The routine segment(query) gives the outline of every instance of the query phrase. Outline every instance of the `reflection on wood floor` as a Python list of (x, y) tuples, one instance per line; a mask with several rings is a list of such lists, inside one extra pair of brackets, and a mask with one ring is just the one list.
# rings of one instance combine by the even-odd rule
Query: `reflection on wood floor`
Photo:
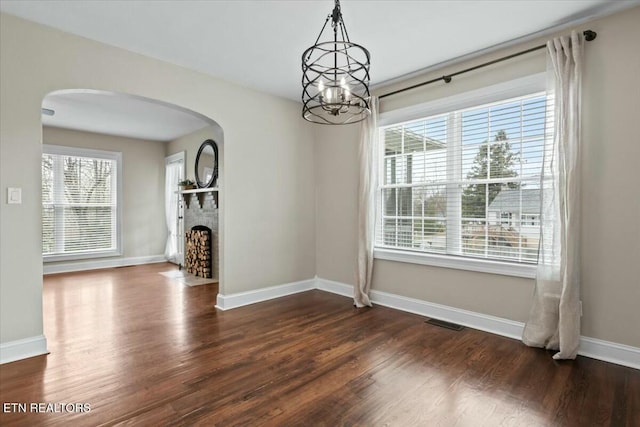
[(90, 413), (0, 413), (0, 425), (110, 425), (120, 423), (135, 425), (327, 425), (399, 426), (560, 425), (640, 425), (640, 371), (581, 357), (573, 362), (554, 362), (546, 351), (528, 348), (517, 341), (466, 328), (459, 332), (425, 324), (422, 317), (386, 308), (354, 309), (349, 299), (315, 290), (224, 312), (214, 308), (218, 285), (180, 286), (158, 273), (172, 269), (168, 263), (47, 276), (44, 283), (45, 331), (51, 354), (0, 366), (0, 401), (5, 402), (53, 402), (90, 403)]

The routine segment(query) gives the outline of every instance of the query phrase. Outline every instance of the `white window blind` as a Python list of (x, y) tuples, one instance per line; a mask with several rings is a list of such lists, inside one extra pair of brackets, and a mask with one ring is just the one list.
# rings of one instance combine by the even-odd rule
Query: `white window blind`
[(120, 251), (119, 224), (118, 181), (121, 165), (121, 153), (56, 146), (44, 146), (42, 161), (42, 231), (43, 257), (48, 260), (117, 255)]
[(540, 219), (540, 179), (545, 141), (554, 136), (550, 134), (551, 107), (544, 92), (533, 94), (382, 127), (381, 131), (380, 182), (378, 202), (379, 220), (376, 231), (376, 247), (390, 249), (524, 263), (537, 263)]

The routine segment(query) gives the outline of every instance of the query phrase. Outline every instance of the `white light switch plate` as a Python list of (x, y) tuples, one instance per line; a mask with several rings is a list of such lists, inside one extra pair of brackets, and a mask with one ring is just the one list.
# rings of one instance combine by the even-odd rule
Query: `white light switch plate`
[(7, 203), (10, 204), (20, 204), (22, 203), (21, 198), (21, 188), (7, 188)]

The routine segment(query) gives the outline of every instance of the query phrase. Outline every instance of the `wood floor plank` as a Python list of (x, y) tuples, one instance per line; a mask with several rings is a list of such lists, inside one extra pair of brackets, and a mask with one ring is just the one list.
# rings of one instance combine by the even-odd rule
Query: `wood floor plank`
[(0, 413), (0, 426), (110, 426), (117, 425), (226, 426), (241, 425), (308, 426), (521, 425), (530, 426), (640, 426), (640, 371), (582, 357), (572, 362), (554, 362), (547, 351), (525, 347), (521, 342), (467, 328), (458, 332), (424, 323), (423, 317), (382, 307), (355, 309), (349, 299), (319, 291), (311, 291), (223, 312), (214, 308), (218, 285), (186, 287), (158, 273), (176, 268), (168, 263), (46, 276), (43, 287), (45, 330), (51, 354), (0, 366), (0, 400), (4, 402), (78, 402), (92, 405), (89, 413)]

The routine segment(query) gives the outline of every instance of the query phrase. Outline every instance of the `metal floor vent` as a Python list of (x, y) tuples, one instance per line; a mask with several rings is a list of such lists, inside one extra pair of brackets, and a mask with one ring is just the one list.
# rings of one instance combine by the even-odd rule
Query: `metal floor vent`
[(429, 318), (431, 319), (426, 320), (425, 323), (457, 331), (461, 331), (464, 327), (464, 326), (449, 322), (437, 319)]

